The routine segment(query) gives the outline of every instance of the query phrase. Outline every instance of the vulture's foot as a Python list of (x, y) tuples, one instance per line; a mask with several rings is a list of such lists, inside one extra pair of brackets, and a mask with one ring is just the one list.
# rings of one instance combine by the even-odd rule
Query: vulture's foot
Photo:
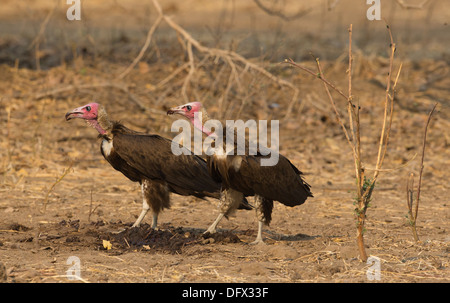
[[(154, 231), (158, 231), (161, 229), (155, 225), (157, 224), (152, 224), (151, 229), (156, 230)], [(138, 228), (142, 226), (139, 224), (135, 224), (137, 223), (133, 224), (130, 228)]]
[(266, 245), (266, 244), (263, 240), (262, 238), (257, 238), (256, 240), (248, 244), (253, 245)]
[(254, 241), (249, 244), (254, 245), (262, 244), (265, 245), (264, 240), (263, 242), (262, 231), (264, 222), (260, 221), (258, 223), (258, 233), (255, 241)]
[(207, 236), (211, 234), (215, 234), (217, 232), (215, 227), (211, 226), (203, 233), (203, 236)]
[(216, 232), (216, 227), (221, 220), (224, 216), (223, 212), (222, 214), (221, 212), (216, 219), (209, 228), (205, 231), (204, 235), (208, 233), (211, 234), (217, 233)]

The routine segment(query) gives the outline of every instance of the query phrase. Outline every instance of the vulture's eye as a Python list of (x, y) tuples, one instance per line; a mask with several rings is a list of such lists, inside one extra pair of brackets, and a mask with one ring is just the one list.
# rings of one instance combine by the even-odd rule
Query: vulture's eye
[(86, 109), (88, 112), (91, 111), (91, 107), (89, 106), (87, 106)]
[(192, 107), (189, 105), (187, 105), (186, 108), (188, 111), (191, 111)]

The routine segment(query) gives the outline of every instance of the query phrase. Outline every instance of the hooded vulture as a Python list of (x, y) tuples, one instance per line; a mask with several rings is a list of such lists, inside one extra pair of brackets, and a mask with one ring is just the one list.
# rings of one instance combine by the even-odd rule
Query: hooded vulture
[[(207, 160), (209, 173), (215, 181), (222, 183), (222, 194), (220, 200), (220, 213), (212, 225), (208, 228), (207, 232), (214, 233), (217, 225), (223, 217), (236, 209), (243, 196), (255, 196), (255, 206), (258, 223), (258, 230), (257, 239), (251, 244), (263, 243), (262, 232), (263, 224), (270, 224), (274, 200), (291, 207), (303, 204), (308, 197), (313, 197), (309, 185), (302, 179), (302, 172), (295, 167), (286, 157), (278, 154), (278, 161), (275, 165), (269, 166), (261, 165), (261, 159), (268, 159), (267, 153), (261, 153), (260, 147), (253, 153), (249, 153), (249, 142), (245, 140), (245, 150), (238, 153), (237, 139), (235, 131), (224, 127), (222, 140), (224, 152), (217, 148), (213, 154), (208, 156)], [(206, 111), (200, 102), (193, 102), (170, 109), (166, 114), (178, 114), (187, 118), (195, 127), (213, 139), (222, 134), (217, 134), (204, 125), (209, 119)], [(225, 153), (226, 135), (234, 137), (234, 149)], [(202, 113), (200, 117), (194, 113)]]

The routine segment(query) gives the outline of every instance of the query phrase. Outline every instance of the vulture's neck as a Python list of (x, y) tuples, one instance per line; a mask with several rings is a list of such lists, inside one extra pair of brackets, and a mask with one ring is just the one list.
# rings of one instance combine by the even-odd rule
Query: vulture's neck
[(201, 131), (207, 135), (210, 136), (212, 135), (215, 136), (215, 133), (210, 130), (212, 129), (206, 128), (204, 124), (209, 120), (210, 120), (209, 116), (206, 111), (206, 110), (202, 108), (199, 112), (195, 114), (193, 119), (191, 119), (191, 121), (195, 128), (199, 129)]
[(111, 132), (113, 125), (113, 124), (109, 118), (104, 108), (100, 108), (98, 112), (98, 115), (96, 120), (87, 120), (88, 124), (97, 130), (100, 134), (101, 135), (105, 135), (109, 137), (111, 137)]

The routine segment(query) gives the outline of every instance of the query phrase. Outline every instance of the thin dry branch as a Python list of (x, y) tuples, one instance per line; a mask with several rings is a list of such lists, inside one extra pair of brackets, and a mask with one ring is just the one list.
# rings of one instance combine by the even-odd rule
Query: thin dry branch
[(369, 171), (373, 171), (377, 170), (381, 172), (390, 172), (401, 169), (409, 165), (411, 161), (412, 161), (417, 157), (417, 153), (415, 153), (412, 157), (412, 158), (408, 160), (403, 164), (399, 166), (393, 168), (379, 169), (366, 166), (365, 165), (364, 169)]
[(412, 229), (413, 235), (416, 242), (419, 241), (418, 234), (417, 235), (416, 225), (417, 219), (420, 200), (421, 187), (422, 181), (422, 177), (424, 165), (423, 164), (425, 155), (426, 141), (427, 133), (429, 124), (432, 116), (438, 103), (436, 103), (433, 107), (429, 114), (425, 125), (424, 132), (422, 147), (422, 153), (420, 170), (419, 175), (419, 179), (415, 203), (415, 208), (414, 205), (414, 199), (413, 195), (414, 191), (414, 175), (415, 174), (411, 173), (407, 183), (407, 189), (406, 187), (407, 195), (407, 203), (409, 214), (410, 225)]
[(409, 177), (407, 181), (406, 187), (407, 197), (407, 204), (410, 215), (411, 217), (412, 215), (413, 202), (414, 184), (414, 173), (410, 173)]
[(421, 186), (422, 180), (422, 176), (424, 165), (423, 165), (425, 153), (427, 132), (429, 124), (432, 116), (438, 103), (436, 103), (433, 107), (428, 116), (428, 118), (425, 126), (423, 142), (422, 153), (420, 171), (419, 175), (419, 179), (416, 202), (417, 200), (417, 202), (415, 210), (415, 218), (417, 218), (418, 209), (420, 198)]
[[(354, 157), (356, 157), (356, 152), (355, 147), (352, 140), (349, 135), (347, 129), (342, 121), (342, 119), (341, 115), (337, 109), (334, 100), (326, 83), (324, 82), (323, 84), (331, 104), (335, 113), (337, 120), (341, 127), (349, 145), (351, 147)], [(322, 78), (323, 74), (320, 64), (319, 59), (320, 58), (315, 58), (319, 74)]]
[[(387, 127), (386, 135), (386, 139), (382, 155), (380, 166), (380, 168), (384, 160), (385, 156), (387, 152), (387, 147), (389, 139), (393, 116), (394, 106), (394, 101), (395, 91), (398, 81), (402, 68), (402, 63), (401, 63), (397, 72), (397, 74), (396, 78), (392, 87), (392, 93), (387, 95), (387, 96), (390, 100), (389, 99), (390, 104), (390, 108), (389, 121)], [(395, 48), (394, 50), (395, 53)], [(394, 46), (395, 47), (395, 43)]]
[(190, 66), (190, 62), (186, 62), (177, 68), (168, 76), (162, 80), (156, 85), (155, 84), (155, 89), (158, 89), (162, 87), (168, 83), (179, 74)]
[(285, 63), (289, 64), (302, 70), (319, 79), (324, 82), (327, 86), (331, 88), (341, 95), (343, 97), (348, 100), (348, 96), (344, 93), (332, 83), (325, 78), (324, 78), (322, 74), (319, 73), (319, 74), (303, 66), (298, 64), (290, 58), (289, 59), (285, 59), (284, 62)]
[[(395, 43), (394, 43), (389, 25), (386, 26), (388, 30), (390, 38), (390, 47), (391, 51), (389, 63), (389, 69), (386, 82), (387, 84), (385, 98), (384, 114), (383, 123), (381, 130), (377, 160), (376, 164), (376, 168), (379, 169), (382, 165), (386, 151), (388, 140), (388, 134), (385, 138), (385, 132), (387, 131), (386, 127), (388, 116), (388, 109), (391, 108), (389, 121), (393, 121), (391, 119), (393, 112), (393, 99), (389, 98), (390, 94), (391, 85), (391, 81), (393, 66), (393, 62), (395, 50)], [(378, 176), (379, 172), (378, 169), (374, 174), (374, 182)], [(390, 130), (390, 124), (389, 127)]]
[[(352, 66), (353, 61), (352, 48), (352, 25), (351, 23), (348, 29), (349, 35), (348, 65), (348, 91), (347, 108), (349, 120), (350, 128), (355, 148), (354, 156), (355, 166), (355, 174), (357, 181), (357, 193), (358, 197), (361, 197), (361, 193), (363, 178), (362, 174), (361, 155), (360, 134), (359, 107), (359, 103), (356, 107), (353, 105), (352, 86)], [(355, 119), (355, 122), (352, 120)]]
[(66, 175), (72, 171), (73, 162), (71, 162), (68, 168), (64, 169), (63, 174), (62, 172), (61, 176), (57, 177), (56, 181), (52, 184), (49, 190), (48, 190), (44, 199), (43, 205), (43, 209), (41, 212), (41, 213), (45, 213), (48, 202), (49, 196), (51, 192), (52, 192), (56, 185), (62, 181)]
[(92, 209), (93, 201), (93, 191), (91, 187), (90, 194), (90, 204), (88, 218), (88, 222), (91, 222), (91, 216), (96, 210), (100, 205), (97, 205), (93, 208), (95, 209)]

